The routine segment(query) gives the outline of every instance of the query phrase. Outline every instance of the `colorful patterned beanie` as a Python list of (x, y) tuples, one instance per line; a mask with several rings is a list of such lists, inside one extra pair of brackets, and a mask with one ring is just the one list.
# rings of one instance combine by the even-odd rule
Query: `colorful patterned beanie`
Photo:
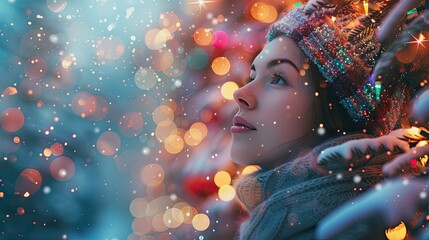
[[(400, 118), (405, 116), (403, 105), (408, 108), (411, 97), (407, 83), (401, 80), (392, 89), (385, 89), (380, 93), (380, 86), (370, 76), (380, 50), (379, 44), (375, 41), (375, 30), (356, 41), (351, 41), (350, 37), (353, 33), (353, 27), (359, 24), (359, 19), (365, 16), (365, 11), (351, 5), (340, 9), (322, 8), (309, 16), (305, 14), (302, 7), (291, 9), (277, 22), (272, 25), (267, 36), (268, 42), (280, 36), (285, 36), (291, 38), (318, 69), (323, 76), (340, 103), (355, 122), (361, 123), (370, 133), (377, 134), (387, 133), (396, 127)], [(400, 75), (394, 78), (407, 78), (404, 74)]]

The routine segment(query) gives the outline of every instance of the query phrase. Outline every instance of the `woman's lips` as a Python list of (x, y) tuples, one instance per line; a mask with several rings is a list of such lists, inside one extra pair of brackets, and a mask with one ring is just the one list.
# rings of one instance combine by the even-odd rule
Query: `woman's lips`
[(249, 128), (245, 126), (243, 126), (234, 125), (230, 128), (230, 132), (233, 133), (244, 133), (253, 131), (257, 131), (254, 129)]
[(233, 125), (230, 130), (232, 134), (233, 133), (243, 133), (252, 131), (256, 131), (256, 128), (244, 119), (243, 117), (235, 115), (233, 119)]

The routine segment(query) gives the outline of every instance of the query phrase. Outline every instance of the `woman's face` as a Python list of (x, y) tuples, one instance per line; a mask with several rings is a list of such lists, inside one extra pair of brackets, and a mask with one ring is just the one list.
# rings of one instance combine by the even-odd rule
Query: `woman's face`
[[(305, 67), (305, 55), (291, 39), (284, 37), (278, 37), (267, 44), (255, 59), (251, 67), (249, 82), (234, 92), (234, 99), (240, 108), (234, 118), (231, 130), (233, 141), (231, 151), (231, 157), (234, 162), (245, 165), (255, 164), (264, 167), (273, 167), (277, 164), (284, 162), (289, 152), (297, 142), (305, 141), (310, 134), (314, 115), (315, 94), (309, 76), (308, 63)], [(300, 71), (307, 67), (304, 77), (300, 75)]]

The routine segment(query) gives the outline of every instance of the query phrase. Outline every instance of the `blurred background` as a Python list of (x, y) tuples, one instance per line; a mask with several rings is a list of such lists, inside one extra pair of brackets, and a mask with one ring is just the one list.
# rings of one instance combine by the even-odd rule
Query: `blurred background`
[(184, 0), (180, 1), (108, 0), (69, 1), (65, 0), (3, 0), (0, 4), (0, 204), (0, 239), (222, 239), (232, 239), (246, 214), (235, 200), (234, 179), (256, 170), (255, 166), (239, 166), (232, 163), (229, 156), (231, 119), (237, 109), (231, 95), (249, 76), (251, 62), (263, 45), (268, 26), (280, 16), (281, 12), (302, 4), (297, 0), (274, 1)]

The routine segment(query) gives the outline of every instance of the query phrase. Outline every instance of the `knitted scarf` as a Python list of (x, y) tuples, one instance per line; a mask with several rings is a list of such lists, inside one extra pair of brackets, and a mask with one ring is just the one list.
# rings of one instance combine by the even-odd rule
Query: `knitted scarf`
[(349, 167), (349, 164), (341, 161), (333, 162), (326, 166), (321, 166), (316, 163), (317, 157), (324, 149), (355, 139), (372, 137), (364, 134), (353, 134), (329, 140), (314, 148), (308, 153), (271, 170), (261, 171), (241, 177), (235, 185), (238, 198), (245, 206), (250, 213), (250, 218), (241, 225), (239, 239), (262, 239), (266, 240), (273, 239), (314, 239), (313, 233), (319, 220), (335, 208), (382, 180), (382, 164), (393, 158), (395, 154), (382, 153), (371, 156), (364, 166)]

